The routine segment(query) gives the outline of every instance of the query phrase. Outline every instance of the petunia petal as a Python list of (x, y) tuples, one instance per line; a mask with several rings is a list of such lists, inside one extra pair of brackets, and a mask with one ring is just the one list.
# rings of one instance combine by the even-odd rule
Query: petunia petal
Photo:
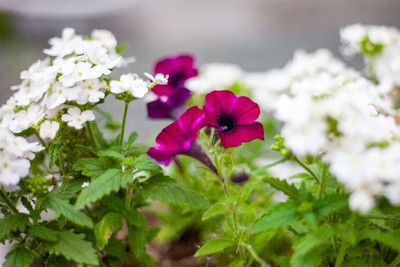
[(214, 91), (208, 94), (207, 95), (205, 99), (206, 103), (204, 107), (207, 113), (216, 113), (216, 115), (226, 114), (230, 114), (231, 113), (234, 106), (237, 98), (233, 92), (224, 90), (226, 91)]
[(198, 107), (193, 107), (189, 109), (180, 117), (179, 121), (179, 126), (181, 130), (191, 136), (197, 133), (197, 131), (204, 127), (204, 119), (205, 115), (204, 111), (199, 109)]
[(243, 96), (242, 97), (238, 97), (235, 104), (231, 114), (236, 120), (237, 125), (254, 123), (253, 122), (259, 117), (260, 113), (260, 109), (258, 105), (248, 98)]
[(238, 125), (234, 132), (227, 133), (219, 132), (219, 136), (221, 140), (221, 144), (224, 148), (235, 147), (241, 145), (242, 143), (251, 141), (255, 139), (265, 140), (264, 139), (264, 131), (263, 126), (262, 124), (258, 122), (254, 122), (254, 123), (246, 125)]

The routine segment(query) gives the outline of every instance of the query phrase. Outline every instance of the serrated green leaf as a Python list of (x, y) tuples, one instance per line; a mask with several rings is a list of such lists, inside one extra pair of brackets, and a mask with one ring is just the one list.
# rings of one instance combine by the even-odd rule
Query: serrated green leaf
[(113, 150), (102, 150), (104, 151), (99, 151), (98, 154), (99, 157), (106, 157), (114, 159), (120, 162), (123, 162), (126, 158), (118, 152)]
[(56, 256), (54, 255), (49, 257), (45, 266), (48, 267), (76, 267), (76, 264), (68, 260), (61, 256)]
[(61, 148), (61, 145), (59, 144), (51, 144), (49, 148), (49, 154), (48, 152), (49, 158), (49, 168), (53, 168), (52, 167), (55, 163), (58, 157), (59, 152)]
[(93, 228), (93, 222), (91, 218), (81, 211), (76, 207), (72, 205), (66, 200), (60, 199), (56, 197), (52, 197), (47, 199), (44, 203), (45, 207), (50, 209), (54, 211), (58, 214), (63, 216), (68, 220), (78, 225), (86, 227)]
[(109, 169), (97, 178), (91, 181), (88, 187), (84, 188), (78, 197), (76, 203), (76, 207), (82, 207), (90, 203), (95, 202), (105, 196), (110, 194), (112, 192), (117, 192), (121, 188), (125, 188), (129, 184), (133, 182), (132, 174), (125, 173), (118, 169)]
[(54, 243), (46, 243), (44, 248), (51, 254), (62, 255), (69, 260), (74, 260), (75, 262), (83, 264), (98, 265), (99, 263), (96, 250), (92, 247), (92, 243), (85, 240), (85, 234), (75, 234), (72, 230), (70, 231), (56, 232), (57, 236), (58, 242)]
[(33, 263), (35, 258), (35, 254), (33, 252), (26, 248), (20, 246), (8, 252), (6, 256), (6, 260), (4, 263), (3, 267), (30, 267)]
[(41, 225), (33, 225), (28, 228), (28, 235), (33, 237), (43, 239), (41, 240), (53, 241), (57, 241), (57, 237), (55, 232), (53, 230)]
[(128, 228), (129, 230), (130, 244), (135, 256), (139, 259), (143, 259), (146, 254), (146, 244), (148, 243), (147, 236), (147, 229), (145, 228), (136, 227), (132, 225), (131, 224)]
[(273, 206), (267, 210), (267, 214), (255, 223), (252, 230), (255, 233), (268, 231), (269, 230), (287, 226), (298, 221), (298, 212), (297, 207), (294, 203), (290, 202), (286, 202), (284, 203), (280, 203)]
[(219, 252), (223, 250), (227, 247), (232, 246), (232, 244), (230, 240), (225, 239), (221, 239), (217, 238), (209, 241), (206, 243), (196, 252), (195, 257), (201, 256), (204, 255), (213, 254)]
[(24, 232), (27, 226), (30, 224), (28, 215), (23, 213), (19, 213), (15, 214), (12, 214), (2, 219), (0, 219), (0, 240), (3, 240), (7, 238), (11, 233), (15, 231)]
[(95, 225), (94, 230), (96, 241), (98, 247), (101, 251), (108, 243), (108, 241), (113, 233), (121, 229), (123, 225), (123, 218), (121, 214), (119, 213), (112, 212), (107, 214), (102, 218), (100, 222)]
[(143, 185), (143, 194), (145, 198), (150, 198), (154, 200), (158, 200), (165, 203), (170, 203), (175, 205), (184, 206), (191, 208), (198, 209), (208, 209), (210, 206), (209, 202), (200, 194), (193, 190), (182, 185), (177, 183), (174, 179), (162, 175), (158, 175), (147, 181)]
[(144, 171), (160, 172), (162, 171), (161, 167), (157, 164), (146, 154), (142, 154), (136, 158), (133, 167), (135, 168)]
[(299, 190), (292, 184), (289, 185), (287, 181), (285, 180), (281, 180), (277, 178), (270, 177), (266, 177), (262, 180), (267, 183), (272, 187), (284, 193), (288, 196), (294, 199), (297, 199), (299, 196)]
[(82, 187), (83, 181), (79, 180), (75, 180), (69, 181), (66, 180), (62, 182), (61, 186), (55, 188), (49, 193), (49, 197), (56, 197), (60, 199), (67, 200), (68, 200), (78, 195), (76, 194), (81, 191)]
[(338, 212), (340, 211), (348, 208), (348, 196), (343, 194), (334, 194), (326, 196), (325, 197), (321, 199), (316, 201), (313, 205), (316, 212), (320, 218), (325, 217), (331, 214), (331, 213)]
[(124, 214), (127, 222), (132, 225), (138, 227), (144, 228), (147, 227), (147, 221), (145, 217), (136, 210), (132, 209), (131, 210), (125, 211)]
[(219, 215), (223, 214), (228, 210), (228, 206), (226, 204), (222, 203), (218, 203), (214, 205), (208, 210), (203, 214), (202, 219), (203, 221)]
[(132, 145), (132, 144), (137, 140), (138, 134), (137, 132), (133, 132), (129, 135), (128, 142), (128, 143)]
[(93, 158), (87, 158), (85, 159), (81, 159), (76, 162), (74, 166), (74, 169), (82, 172), (82, 174), (88, 177), (97, 177), (101, 175), (108, 169), (108, 165), (105, 161), (105, 160)]

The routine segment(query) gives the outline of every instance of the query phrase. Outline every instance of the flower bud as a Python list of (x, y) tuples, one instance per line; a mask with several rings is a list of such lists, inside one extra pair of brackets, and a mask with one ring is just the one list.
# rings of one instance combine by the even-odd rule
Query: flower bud
[(248, 181), (250, 177), (249, 176), (247, 173), (241, 172), (243, 173), (239, 173), (237, 174), (231, 175), (230, 179), (231, 181), (232, 182), (236, 184), (243, 184)]

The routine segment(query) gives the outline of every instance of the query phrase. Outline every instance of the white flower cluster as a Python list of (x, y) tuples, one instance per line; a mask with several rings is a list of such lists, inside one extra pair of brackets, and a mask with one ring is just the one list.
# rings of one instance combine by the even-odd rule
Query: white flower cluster
[(200, 67), (199, 76), (193, 77), (189, 79), (185, 82), (185, 86), (190, 90), (194, 92), (204, 94), (210, 92), (214, 90), (225, 90), (236, 82), (243, 80), (245, 73), (237, 65), (222, 63), (210, 63), (204, 65)]
[(340, 35), (344, 48), (343, 50), (346, 55), (362, 54), (368, 67), (369, 75), (377, 78), (380, 83), (387, 83), (394, 87), (400, 87), (400, 31), (393, 27), (379, 26), (371, 25), (353, 24), (341, 29)]
[(334, 58), (330, 52), (322, 49), (310, 54), (301, 51), (296, 53), (293, 59), (282, 69), (276, 69), (263, 74), (253, 74), (248, 76), (248, 86), (253, 85), (254, 93), (258, 101), (266, 111), (272, 111), (276, 119), (283, 122), (282, 135), (285, 140), (285, 146), (298, 156), (313, 155), (321, 155), (323, 160), (328, 164), (333, 175), (352, 192), (350, 203), (351, 208), (364, 212), (369, 210), (375, 203), (375, 196), (382, 194), (386, 195), (393, 204), (400, 204), (400, 143), (395, 141), (400, 135), (400, 127), (396, 125), (394, 116), (395, 112), (392, 108), (392, 102), (385, 94), (388, 90), (384, 84), (376, 85), (369, 80), (363, 77), (356, 71), (347, 67), (340, 61)]
[[(54, 139), (62, 123), (79, 130), (88, 121), (92, 121), (96, 118), (91, 107), (105, 97), (105, 90), (109, 90), (109, 86), (103, 77), (110, 74), (114, 68), (127, 64), (129, 60), (125, 60), (116, 52), (117, 42), (113, 34), (105, 30), (94, 30), (89, 38), (76, 34), (74, 29), (67, 28), (63, 30), (61, 38), (57, 37), (50, 39), (50, 48), (43, 51), (50, 57), (36, 62), (26, 70), (21, 73), (20, 77), (22, 81), (19, 85), (11, 87), (16, 92), (0, 109), (0, 184), (6, 185), (17, 184), (21, 177), (28, 176), (30, 164), (29, 159), (35, 158), (33, 153), (44, 149), (38, 142), (28, 143), (23, 137), (14, 136), (32, 127), (45, 142)], [(111, 92), (116, 94), (128, 91), (137, 98), (143, 97), (149, 89), (149, 85), (135, 74), (122, 75), (120, 81), (110, 81)]]

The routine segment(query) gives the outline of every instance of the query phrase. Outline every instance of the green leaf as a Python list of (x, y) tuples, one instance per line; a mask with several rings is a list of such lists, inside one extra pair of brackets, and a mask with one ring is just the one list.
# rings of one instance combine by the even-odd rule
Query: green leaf
[(83, 181), (81, 180), (73, 180), (71, 181), (67, 180), (63, 180), (61, 186), (57, 187), (49, 193), (50, 198), (51, 197), (56, 197), (60, 199), (67, 200), (68, 200), (76, 196), (78, 192), (82, 191), (82, 187)]
[(72, 205), (66, 200), (60, 199), (56, 197), (52, 197), (47, 199), (44, 203), (45, 207), (50, 209), (54, 211), (58, 214), (63, 216), (68, 220), (78, 225), (93, 228), (93, 223), (92, 219), (83, 212), (81, 211), (76, 207)]
[(35, 258), (35, 254), (30, 250), (21, 246), (18, 247), (8, 252), (6, 256), (6, 260), (4, 263), (3, 267), (30, 267), (33, 263)]
[(146, 245), (148, 241), (147, 238), (147, 229), (143, 228), (137, 227), (131, 225), (127, 228), (129, 229), (130, 244), (135, 256), (139, 259), (143, 259), (145, 257), (146, 253)]
[(59, 144), (51, 144), (49, 148), (49, 155), (48, 153), (49, 159), (49, 168), (53, 168), (52, 167), (55, 163), (58, 157), (59, 152), (61, 148), (61, 145)]
[(110, 255), (119, 259), (124, 259), (126, 256), (126, 252), (121, 240), (115, 239), (116, 238), (111, 238), (108, 243), (105, 247), (104, 249), (106, 253)]
[(343, 194), (333, 194), (325, 197), (321, 199), (316, 201), (313, 205), (315, 210), (318, 215), (318, 217), (325, 217), (331, 214), (332, 213), (341, 211), (345, 209), (348, 209), (348, 196)]
[(299, 191), (292, 183), (290, 186), (286, 180), (281, 180), (277, 178), (270, 177), (266, 177), (262, 180), (267, 183), (272, 187), (284, 193), (288, 196), (294, 199), (297, 199), (299, 196)]
[(53, 230), (41, 225), (33, 225), (28, 228), (28, 235), (33, 237), (43, 239), (41, 240), (53, 241), (57, 241), (57, 237), (55, 232)]
[(363, 234), (364, 237), (378, 242), (397, 251), (398, 252), (400, 252), (400, 232), (399, 230), (390, 232), (383, 233), (379, 231), (375, 230), (365, 230)]
[(297, 206), (293, 204), (295, 203), (290, 202), (280, 203), (273, 206), (267, 210), (267, 214), (255, 223), (252, 229), (254, 233), (263, 232), (273, 229), (290, 225), (298, 221), (298, 211)]
[(146, 228), (147, 226), (147, 221), (145, 217), (136, 210), (132, 209), (131, 210), (125, 211), (124, 214), (127, 222), (132, 225), (137, 227)]
[(27, 226), (30, 224), (28, 215), (23, 213), (19, 213), (15, 214), (12, 214), (2, 219), (0, 219), (0, 240), (3, 240), (7, 238), (11, 233), (15, 231), (24, 232)]
[(145, 198), (150, 198), (154, 200), (158, 200), (165, 203), (171, 203), (175, 205), (183, 206), (196, 209), (208, 209), (210, 206), (209, 202), (200, 194), (193, 190), (182, 185), (177, 183), (174, 179), (162, 175), (158, 175), (147, 181), (143, 185), (143, 194)]
[(45, 248), (50, 254), (63, 255), (66, 259), (75, 261), (75, 262), (83, 264), (98, 265), (99, 263), (96, 250), (92, 247), (92, 243), (84, 239), (86, 235), (82, 234), (75, 234), (72, 230), (70, 231), (56, 232), (59, 241), (55, 243), (46, 243)]
[(116, 47), (116, 53), (119, 54), (120, 54), (128, 48), (130, 46), (127, 44), (122, 44)]
[(136, 140), (138, 136), (138, 133), (137, 132), (133, 132), (129, 135), (128, 142), (129, 144), (133, 144)]
[(74, 169), (82, 172), (82, 174), (88, 177), (97, 177), (101, 175), (108, 169), (108, 165), (106, 161), (103, 159), (89, 158), (85, 158), (87, 159), (81, 159), (76, 162), (74, 166)]
[(102, 157), (106, 157), (114, 159), (120, 162), (123, 162), (126, 158), (118, 152), (113, 150), (103, 150), (105, 151), (100, 151), (98, 152), (98, 156)]
[(149, 171), (160, 172), (162, 171), (161, 167), (157, 164), (146, 154), (142, 154), (136, 158), (133, 167), (135, 168), (144, 171)]
[(91, 203), (95, 202), (105, 196), (110, 194), (112, 192), (117, 192), (121, 188), (125, 188), (129, 184), (133, 182), (132, 174), (125, 173), (118, 169), (109, 169), (97, 178), (91, 181), (88, 187), (84, 188), (78, 197), (76, 203), (76, 207), (81, 207)]
[(244, 267), (245, 265), (245, 261), (241, 260), (235, 260), (235, 261), (229, 264), (228, 267)]
[(225, 213), (226, 210), (228, 210), (228, 206), (226, 204), (222, 203), (218, 203), (214, 205), (208, 210), (203, 214), (202, 219), (203, 221), (208, 219)]
[(95, 225), (94, 230), (95, 237), (96, 239), (97, 245), (101, 251), (108, 243), (108, 241), (113, 233), (121, 229), (123, 225), (123, 218), (121, 214), (112, 212), (105, 215), (99, 223)]
[(206, 243), (196, 252), (195, 257), (211, 254), (222, 251), (224, 249), (227, 247), (232, 246), (232, 242), (226, 239), (221, 239), (217, 238), (209, 241)]

